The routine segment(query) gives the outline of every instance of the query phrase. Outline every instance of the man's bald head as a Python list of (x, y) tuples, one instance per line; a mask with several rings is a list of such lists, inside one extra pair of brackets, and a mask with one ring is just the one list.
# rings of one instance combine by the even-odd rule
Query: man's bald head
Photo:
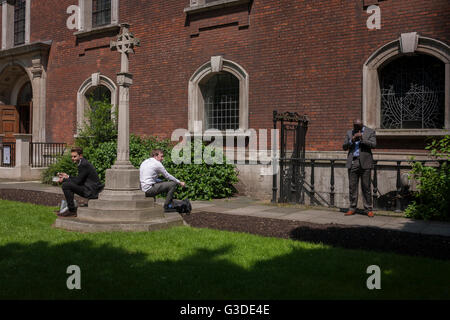
[(354, 129), (357, 131), (363, 130), (362, 129), (363, 125), (361, 119), (355, 119), (353, 122)]

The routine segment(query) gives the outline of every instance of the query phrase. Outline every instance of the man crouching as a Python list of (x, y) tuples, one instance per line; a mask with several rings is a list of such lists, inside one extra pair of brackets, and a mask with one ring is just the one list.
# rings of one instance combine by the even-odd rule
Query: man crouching
[[(173, 195), (178, 185), (185, 187), (185, 182), (178, 180), (167, 172), (162, 163), (164, 156), (162, 149), (154, 149), (151, 153), (151, 157), (143, 161), (140, 167), (140, 180), (141, 188), (145, 193), (146, 197), (154, 197), (158, 194), (168, 192), (164, 204), (164, 212), (173, 212), (177, 211), (180, 213), (185, 213), (189, 214), (191, 210), (191, 206), (189, 200), (184, 200), (182, 201), (173, 199)], [(162, 181), (158, 179), (158, 175), (161, 175), (169, 181)]]

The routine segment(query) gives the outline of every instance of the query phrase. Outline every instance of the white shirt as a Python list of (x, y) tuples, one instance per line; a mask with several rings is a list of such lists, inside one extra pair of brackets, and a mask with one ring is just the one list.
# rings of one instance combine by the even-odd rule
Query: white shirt
[(141, 190), (145, 192), (147, 191), (156, 183), (158, 175), (163, 175), (167, 179), (175, 182), (180, 184), (180, 181), (168, 173), (164, 167), (161, 162), (152, 157), (143, 161), (140, 167), (140, 178)]

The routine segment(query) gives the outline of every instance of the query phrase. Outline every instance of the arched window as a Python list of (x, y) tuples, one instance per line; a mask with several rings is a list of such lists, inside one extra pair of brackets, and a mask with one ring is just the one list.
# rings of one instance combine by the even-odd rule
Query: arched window
[(445, 103), (445, 66), (443, 62), (431, 56), (425, 55), (417, 55), (413, 56), (403, 56), (392, 61), (382, 68), (380, 72), (381, 108), (381, 118), (380, 127), (383, 129), (440, 129), (444, 128)]
[(378, 136), (424, 136), (438, 136), (449, 134), (450, 130), (450, 48), (447, 44), (431, 38), (423, 37), (414, 32), (403, 34), (397, 39), (382, 46), (371, 55), (363, 66), (363, 100), (362, 111), (363, 121), (370, 127), (375, 128)]
[(231, 74), (226, 72), (221, 72), (210, 77), (204, 84), (200, 83), (200, 87), (203, 95), (206, 124), (206, 129), (215, 129), (222, 130), (231, 129), (235, 130), (239, 129), (239, 80)]
[(196, 70), (190, 79), (189, 84), (189, 96), (188, 104), (189, 108), (188, 127), (190, 132), (194, 132), (197, 125), (201, 124), (203, 131), (209, 129), (218, 129), (224, 131), (228, 129), (237, 130), (248, 130), (248, 117), (249, 113), (248, 100), (249, 77), (246, 71), (240, 66), (234, 62), (224, 59), (220, 56), (213, 56), (210, 61), (204, 64)]
[(90, 75), (92, 76), (85, 81), (84, 81), (78, 91), (77, 98), (77, 132), (80, 132), (86, 120), (86, 112), (93, 105), (95, 108), (95, 101), (106, 101), (112, 104), (111, 116), (113, 119), (116, 108), (116, 96), (117, 88), (112, 80), (98, 73)]

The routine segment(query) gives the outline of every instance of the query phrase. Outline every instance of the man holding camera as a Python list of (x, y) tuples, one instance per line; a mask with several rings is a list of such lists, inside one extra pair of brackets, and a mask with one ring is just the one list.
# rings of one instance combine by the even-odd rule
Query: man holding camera
[(348, 150), (348, 154), (346, 166), (348, 168), (349, 184), (349, 194), (350, 206), (348, 212), (344, 215), (349, 216), (355, 214), (358, 200), (358, 190), (359, 180), (361, 177), (361, 184), (363, 196), (363, 202), (365, 211), (369, 217), (373, 217), (372, 198), (370, 186), (371, 184), (371, 170), (373, 166), (373, 157), (371, 149), (376, 147), (376, 135), (374, 130), (363, 125), (361, 119), (355, 119), (353, 125), (353, 130), (349, 130), (346, 135), (343, 147), (344, 150)]

